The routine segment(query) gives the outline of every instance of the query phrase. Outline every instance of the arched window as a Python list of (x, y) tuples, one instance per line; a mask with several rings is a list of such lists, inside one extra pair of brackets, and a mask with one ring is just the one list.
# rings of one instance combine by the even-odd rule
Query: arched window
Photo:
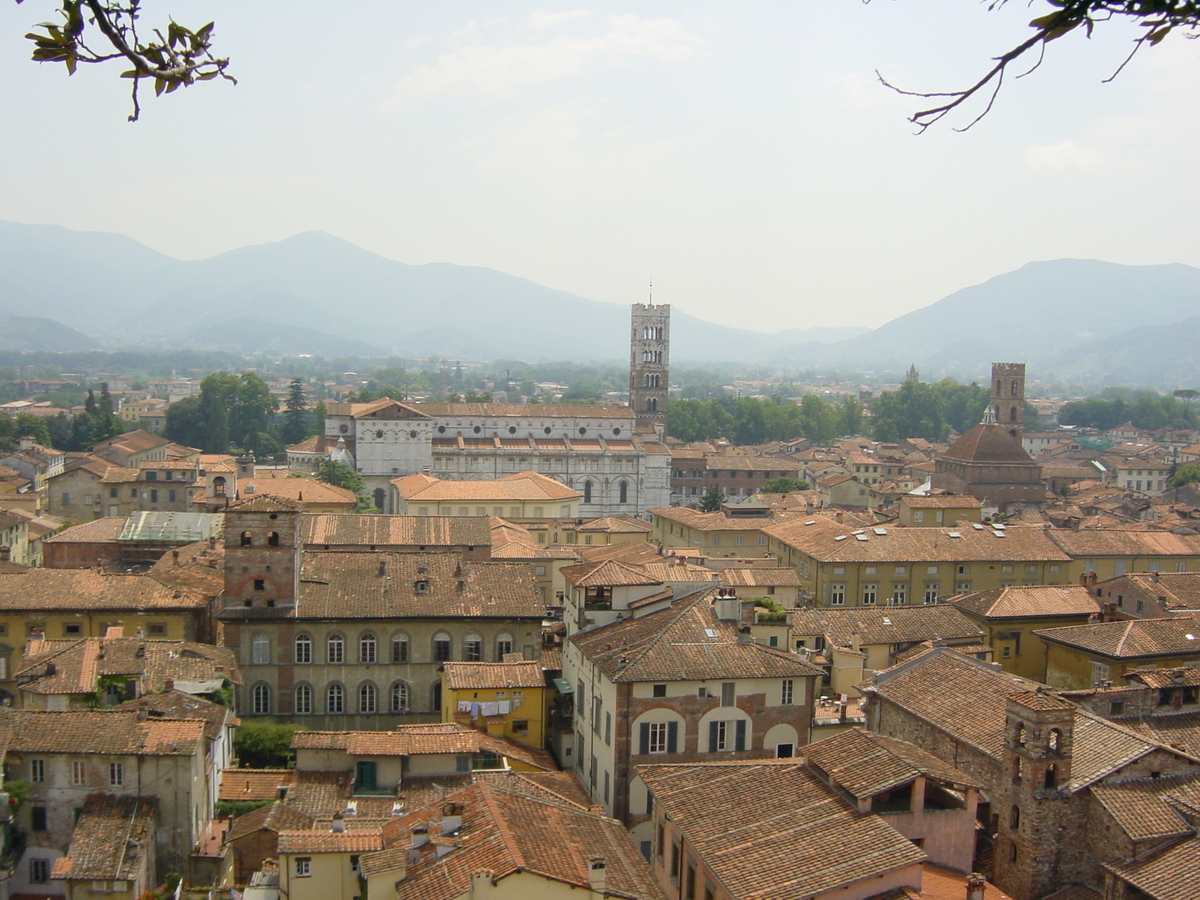
[(279, 546), (280, 542), (280, 537), (278, 533), (273, 531), (268, 536), (268, 541), (267, 539), (268, 546)]
[(1027, 732), (1024, 724), (1018, 724), (1016, 732), (1016, 746), (1021, 747), (1025, 746), (1027, 738)]
[(407, 713), (410, 708), (410, 687), (405, 681), (397, 681), (391, 686), (389, 708), (391, 713)]
[(438, 632), (433, 639), (433, 658), (435, 662), (444, 662), (451, 660), (451, 648), (452, 644), (450, 635), (444, 632)]
[(300, 664), (310, 664), (312, 661), (312, 640), (310, 636), (306, 634), (302, 634), (297, 636), (295, 640), (294, 651), (295, 663)]
[(483, 644), (482, 637), (477, 633), (472, 632), (467, 634), (463, 640), (463, 659), (469, 661), (481, 661), (483, 657)]
[(628, 502), (628, 483), (624, 481), (619, 483), (619, 503), (624, 504)]
[(227, 479), (223, 476), (217, 476), (213, 481), (214, 493), (218, 496), (225, 496), (227, 492)]
[(294, 714), (305, 715), (312, 713), (312, 689), (308, 684), (303, 683), (296, 685), (294, 691)]
[(592, 488), (593, 486), (591, 480), (585, 480), (583, 487), (583, 501), (586, 505), (592, 503)]
[(344, 688), (338, 683), (332, 683), (327, 687), (326, 698), (326, 712), (330, 714), (340, 714), (344, 712)]
[(252, 546), (252, 536), (250, 531), (243, 531), (240, 537), (240, 545), (245, 547)]
[(1057, 765), (1051, 764), (1046, 769), (1044, 777), (1044, 787), (1047, 789), (1055, 789), (1057, 786)]
[(252, 709), (254, 715), (267, 715), (271, 713), (271, 699), (270, 688), (266, 683), (259, 682), (254, 685), (252, 689)]
[(381, 512), (384, 510), (386, 495), (384, 489), (380, 488), (376, 488), (373, 492), (373, 496), (375, 508)]
[(331, 634), (327, 639), (327, 646), (326, 661), (330, 664), (340, 664), (344, 663), (344, 638), (339, 634)]
[(1020, 808), (1015, 804), (1011, 807), (1010, 816), (1010, 826), (1014, 831), (1020, 827)]
[(1018, 413), (1017, 409), (1014, 407), (1010, 409), (1010, 422), (1016, 422), (1017, 420)]
[(1018, 382), (1015, 378), (1011, 384), (1011, 397), (1018, 397)]
[(376, 637), (370, 633), (365, 633), (360, 637), (359, 644), (359, 660), (360, 664), (372, 664), (376, 663), (377, 647)]
[(650, 397), (647, 402), (647, 410), (652, 412), (657, 411), (657, 398)]
[(513, 638), (508, 632), (502, 632), (496, 639), (496, 662), (502, 662), (506, 654), (513, 652)]
[(377, 687), (371, 682), (364, 682), (359, 686), (358, 697), (358, 709), (359, 713), (372, 714), (377, 712)]
[(406, 634), (400, 633), (392, 636), (391, 643), (390, 662), (394, 664), (409, 663), (409, 640)]
[(441, 681), (438, 680), (433, 683), (431, 687), (431, 709), (435, 712), (440, 712), (442, 708)]
[(1056, 753), (1060, 752), (1061, 746), (1061, 731), (1056, 728), (1051, 728), (1048, 734), (1048, 749), (1052, 752)]

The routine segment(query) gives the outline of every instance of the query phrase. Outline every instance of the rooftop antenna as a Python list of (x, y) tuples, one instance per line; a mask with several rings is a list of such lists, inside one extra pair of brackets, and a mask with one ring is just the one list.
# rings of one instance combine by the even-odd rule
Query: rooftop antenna
[(651, 277), (649, 287), (649, 304), (647, 305), (653, 306), (653, 283)]

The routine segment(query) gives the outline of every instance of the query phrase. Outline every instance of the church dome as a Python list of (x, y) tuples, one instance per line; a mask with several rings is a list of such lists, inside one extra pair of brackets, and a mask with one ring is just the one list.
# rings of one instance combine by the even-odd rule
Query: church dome
[(1003, 426), (994, 423), (984, 422), (973, 427), (954, 442), (944, 454), (944, 458), (968, 462), (985, 463), (1026, 463), (1033, 461), (1018, 441), (1008, 433)]

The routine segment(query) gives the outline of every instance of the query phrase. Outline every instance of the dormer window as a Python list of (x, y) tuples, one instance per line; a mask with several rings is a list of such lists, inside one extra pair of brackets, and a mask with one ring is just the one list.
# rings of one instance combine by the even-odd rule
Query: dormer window
[(427, 580), (422, 579), (416, 581), (414, 585), (415, 591), (418, 594), (424, 594), (428, 592), (429, 584)]

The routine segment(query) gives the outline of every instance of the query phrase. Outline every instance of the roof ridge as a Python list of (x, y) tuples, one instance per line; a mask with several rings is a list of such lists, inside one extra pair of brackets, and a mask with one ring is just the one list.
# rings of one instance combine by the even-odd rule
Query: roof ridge
[[(679, 611), (659, 628), (656, 633), (649, 637), (635, 653), (631, 654), (628, 664), (623, 668), (628, 669), (633, 667), (654, 647), (663, 639), (667, 632), (677, 624), (703, 600), (712, 589), (711, 588), (697, 592), (691, 600), (686, 596), (677, 601), (681, 607)], [(670, 606), (656, 614), (671, 611)], [(635, 617), (625, 621), (636, 621)]]

